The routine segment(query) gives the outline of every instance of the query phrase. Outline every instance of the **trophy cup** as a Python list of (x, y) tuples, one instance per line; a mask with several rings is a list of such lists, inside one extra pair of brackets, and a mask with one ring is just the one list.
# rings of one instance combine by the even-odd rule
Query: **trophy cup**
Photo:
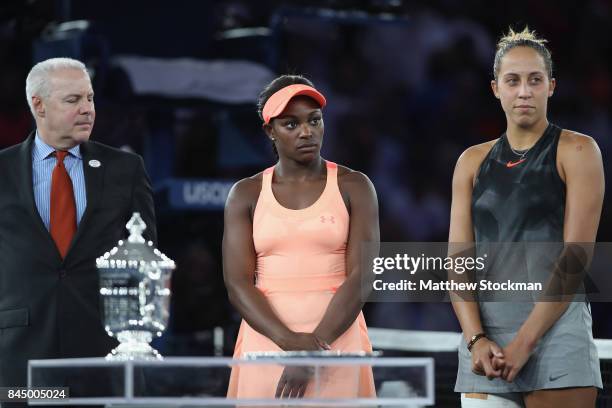
[(175, 262), (153, 247), (152, 241), (146, 242), (142, 235), (147, 226), (136, 211), (126, 225), (130, 235), (126, 241), (120, 240), (114, 248), (95, 261), (100, 274), (100, 293), (102, 298), (105, 329), (110, 336), (116, 337), (120, 344), (106, 356), (106, 360), (162, 360), (161, 354), (149, 344), (155, 336), (159, 337), (165, 329), (168, 320), (170, 293), (169, 285), (172, 271), (175, 267)]

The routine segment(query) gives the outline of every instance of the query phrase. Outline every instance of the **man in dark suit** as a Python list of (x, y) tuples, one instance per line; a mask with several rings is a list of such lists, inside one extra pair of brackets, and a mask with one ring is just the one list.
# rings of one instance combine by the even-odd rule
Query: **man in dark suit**
[(101, 318), (99, 280), (94, 260), (126, 236), (125, 225), (134, 211), (139, 212), (147, 225), (144, 238), (156, 241), (156, 228), (151, 188), (141, 157), (89, 140), (95, 117), (92, 85), (84, 65), (78, 61), (65, 58), (56, 58), (41, 62), (33, 67), (26, 81), (26, 95), (36, 123), (36, 130), (22, 143), (0, 152), (0, 387), (26, 386), (27, 360), (36, 359), (103, 356), (118, 344), (104, 330)]

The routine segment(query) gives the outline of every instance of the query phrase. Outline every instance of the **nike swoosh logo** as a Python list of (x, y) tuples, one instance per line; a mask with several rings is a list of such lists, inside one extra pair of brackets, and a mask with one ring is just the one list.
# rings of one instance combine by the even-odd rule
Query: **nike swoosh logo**
[(570, 373), (563, 373), (565, 374), (555, 375), (550, 375), (549, 377), (549, 381), (554, 381), (558, 380), (558, 379), (568, 375)]
[(525, 161), (527, 159), (522, 159), (516, 162), (508, 161), (507, 165), (506, 163), (507, 168), (511, 168), (518, 165), (519, 164)]

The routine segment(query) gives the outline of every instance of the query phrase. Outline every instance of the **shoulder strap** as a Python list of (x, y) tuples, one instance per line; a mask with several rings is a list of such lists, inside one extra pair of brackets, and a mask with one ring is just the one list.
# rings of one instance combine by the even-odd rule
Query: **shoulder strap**
[(274, 166), (265, 169), (262, 175), (262, 183), (261, 194), (265, 196), (268, 196), (272, 194), (272, 179), (274, 170)]
[(327, 183), (328, 183), (330, 187), (336, 186), (337, 188), (338, 184), (337, 177), (338, 167), (336, 163), (330, 161), (326, 161), (327, 175)]

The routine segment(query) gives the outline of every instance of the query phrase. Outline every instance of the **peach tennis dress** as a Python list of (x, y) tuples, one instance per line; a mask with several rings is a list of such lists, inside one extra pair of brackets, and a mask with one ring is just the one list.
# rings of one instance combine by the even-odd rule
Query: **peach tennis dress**
[[(253, 221), (253, 237), (256, 254), (256, 287), (262, 292), (281, 321), (291, 330), (297, 332), (313, 332), (321, 320), (337, 288), (341, 286), (346, 277), (346, 251), (349, 228), (349, 215), (339, 190), (337, 179), (337, 164), (326, 161), (327, 177), (324, 191), (314, 204), (304, 209), (296, 210), (285, 208), (277, 202), (272, 191), (273, 166), (263, 172), (262, 187), (255, 210)], [(264, 369), (251, 366), (233, 367), (227, 394), (229, 398), (274, 398), (278, 382), (284, 368), (268, 366)], [(330, 369), (325, 377), (318, 396), (332, 398), (375, 397), (375, 392), (371, 368), (366, 367), (348, 370), (344, 368)], [(360, 312), (353, 324), (331, 345), (332, 349), (349, 352), (372, 351), (363, 314)], [(262, 351), (282, 351), (273, 341), (253, 329), (243, 320), (240, 327), (233, 358), (241, 358), (245, 352)], [(312, 396), (312, 388), (309, 384), (304, 397)]]

